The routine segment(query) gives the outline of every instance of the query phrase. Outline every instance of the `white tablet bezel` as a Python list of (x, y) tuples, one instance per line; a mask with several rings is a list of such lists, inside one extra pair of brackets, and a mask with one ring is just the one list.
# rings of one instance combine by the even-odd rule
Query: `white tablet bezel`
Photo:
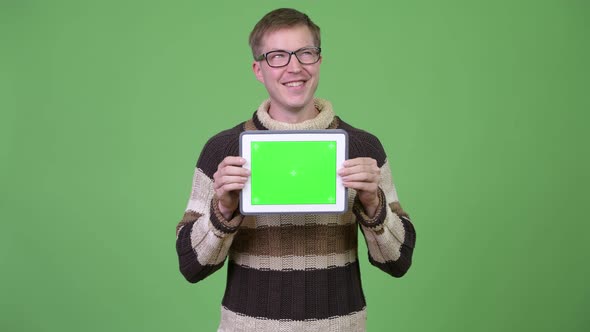
[[(326, 130), (288, 130), (272, 131), (268, 130), (260, 131), (245, 131), (240, 134), (240, 156), (246, 160), (244, 168), (251, 169), (251, 155), (250, 146), (253, 141), (336, 141), (336, 162), (335, 166), (336, 170), (342, 167), (343, 163), (348, 157), (348, 135), (345, 130), (337, 129), (330, 129)], [(343, 186), (341, 177), (336, 174), (336, 200), (335, 204), (295, 204), (251, 205), (251, 181), (249, 178), (240, 194), (240, 212), (244, 215), (286, 213), (284, 214), (303, 213), (342, 213), (346, 211), (348, 207), (347, 189)]]

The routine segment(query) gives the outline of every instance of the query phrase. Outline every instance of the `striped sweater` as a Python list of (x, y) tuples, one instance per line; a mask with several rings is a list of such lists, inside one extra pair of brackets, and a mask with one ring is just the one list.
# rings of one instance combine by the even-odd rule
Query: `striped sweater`
[[(190, 283), (198, 282), (222, 267), (225, 260), (229, 257), (225, 295), (222, 301), (220, 331), (365, 331), (366, 305), (361, 283), (357, 249), (357, 230), (361, 230), (368, 248), (370, 263), (392, 276), (401, 277), (410, 268), (415, 239), (415, 232), (408, 216), (400, 206), (384, 149), (376, 137), (364, 131), (352, 127), (335, 115), (329, 102), (315, 98), (316, 107), (321, 111), (314, 119), (295, 124), (284, 123), (273, 120), (268, 114), (269, 100), (265, 101), (249, 120), (212, 137), (203, 148), (194, 173), (191, 195), (183, 218), (177, 227), (177, 251), (181, 273)], [(213, 175), (219, 163), (227, 156), (239, 156), (239, 134), (245, 130), (269, 130), (337, 129), (347, 130), (349, 137), (349, 158), (366, 157), (374, 158), (381, 170), (380, 189), (380, 207), (373, 218), (368, 218), (354, 191), (349, 188), (349, 210), (342, 214), (277, 214), (243, 217), (237, 210), (231, 220), (226, 220), (219, 211), (213, 188)]]

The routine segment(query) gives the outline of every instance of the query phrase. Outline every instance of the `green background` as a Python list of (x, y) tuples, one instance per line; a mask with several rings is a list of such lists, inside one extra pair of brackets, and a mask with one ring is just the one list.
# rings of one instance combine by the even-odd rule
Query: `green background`
[(280, 141), (270, 142), (256, 141), (255, 137), (252, 143), (250, 163), (252, 199), (250, 204), (254, 205), (299, 204), (335, 204), (336, 194), (336, 141), (310, 141), (306, 142), (290, 141)]
[(380, 137), (388, 153), (401, 202), (412, 217), (418, 234), (414, 265), (406, 276), (396, 280), (368, 265), (363, 240), (360, 252), (370, 331), (589, 331), (590, 290), (588, 196), (589, 59), (590, 5), (585, 0), (414, 1), (147, 1), (50, 1), (0, 0), (0, 140), (1, 144), (0, 331), (214, 331), (217, 325), (226, 269), (193, 286), (178, 273), (174, 230), (186, 207), (195, 163), (206, 138), (249, 117), (267, 94), (252, 73), (247, 37), (255, 22), (271, 9), (289, 5), (305, 11), (322, 27), (324, 64), (318, 96), (331, 100), (337, 113), (346, 121)]

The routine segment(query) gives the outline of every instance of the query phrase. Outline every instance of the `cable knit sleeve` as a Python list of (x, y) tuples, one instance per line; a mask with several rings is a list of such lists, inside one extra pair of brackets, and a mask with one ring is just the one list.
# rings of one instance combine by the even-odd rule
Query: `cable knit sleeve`
[(353, 211), (359, 223), (367, 245), (369, 254), (369, 261), (373, 265), (395, 277), (401, 277), (407, 272), (411, 265), (416, 236), (414, 227), (407, 213), (404, 212), (399, 203), (391, 177), (387, 161), (382, 167), (380, 189), (379, 193), (380, 201), (380, 205), (377, 212), (373, 218), (369, 218), (365, 213), (361, 203), (356, 198), (353, 207)]
[(215, 198), (213, 184), (213, 175), (218, 165), (225, 157), (238, 155), (238, 139), (239, 131), (237, 127), (231, 130), (220, 133), (209, 140), (201, 152), (193, 177), (191, 193), (186, 210), (182, 219), (176, 228), (176, 248), (179, 260), (180, 271), (189, 282), (195, 283), (205, 278), (222, 267), (226, 258), (235, 234), (243, 218), (239, 213), (234, 214), (231, 220), (226, 220), (219, 211), (217, 202)]
[(372, 219), (367, 216), (357, 196), (353, 205), (353, 212), (359, 224), (367, 245), (370, 263), (389, 274), (396, 277), (402, 277), (411, 266), (416, 237), (415, 229), (407, 213), (401, 208), (391, 173), (391, 169), (381, 142), (373, 135), (342, 122), (341, 127), (349, 132), (349, 158), (370, 157), (376, 160), (381, 172), (379, 187), (380, 205)]

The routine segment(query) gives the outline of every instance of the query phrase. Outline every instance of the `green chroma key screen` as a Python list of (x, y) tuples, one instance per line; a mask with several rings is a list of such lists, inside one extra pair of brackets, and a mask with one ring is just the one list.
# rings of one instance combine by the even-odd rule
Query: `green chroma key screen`
[(251, 143), (251, 205), (302, 204), (335, 204), (336, 196), (336, 141), (256, 141)]

